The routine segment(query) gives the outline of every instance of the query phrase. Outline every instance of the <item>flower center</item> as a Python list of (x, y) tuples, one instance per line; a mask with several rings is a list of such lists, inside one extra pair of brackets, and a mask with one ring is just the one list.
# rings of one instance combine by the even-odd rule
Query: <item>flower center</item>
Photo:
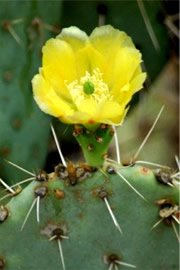
[(95, 90), (94, 85), (91, 81), (86, 81), (83, 86), (83, 90), (85, 94), (89, 95), (93, 94)]
[(92, 99), (98, 103), (100, 103), (108, 99), (108, 100), (112, 100), (112, 96), (110, 93), (108, 86), (103, 80), (103, 75), (98, 68), (94, 69), (91, 75), (88, 71), (85, 72), (85, 76), (83, 76), (78, 80), (72, 81), (74, 82), (68, 83), (66, 80), (65, 82), (73, 101), (77, 106), (81, 106), (81, 101), (89, 99)]

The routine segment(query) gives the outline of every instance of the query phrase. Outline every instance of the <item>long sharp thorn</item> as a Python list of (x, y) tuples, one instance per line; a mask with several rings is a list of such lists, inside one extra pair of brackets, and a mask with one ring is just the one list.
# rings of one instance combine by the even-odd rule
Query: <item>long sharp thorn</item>
[(131, 264), (119, 261), (115, 260), (117, 261), (114, 261), (120, 265), (127, 266), (127, 267), (136, 268), (136, 266)]
[(115, 266), (115, 270), (118, 270), (118, 267), (115, 263), (114, 268)]
[(111, 263), (109, 269), (107, 270), (112, 270), (113, 268), (113, 263)]
[(174, 186), (179, 189), (180, 187), (180, 182), (173, 179), (172, 181)]
[(69, 239), (69, 237), (67, 236), (61, 235), (61, 238), (64, 239)]
[(180, 33), (178, 29), (175, 25), (172, 20), (172, 16), (168, 16), (165, 20), (165, 22), (166, 26), (170, 29), (173, 34), (177, 36), (176, 37), (180, 39)]
[(115, 126), (113, 126), (114, 133), (115, 145), (116, 149), (117, 161), (118, 164), (121, 164), (120, 152), (119, 147), (118, 139), (117, 132)]
[(16, 19), (12, 21), (11, 22), (12, 25), (22, 23), (24, 22), (24, 18), (20, 18)]
[(162, 218), (152, 226), (151, 230), (155, 229), (163, 220), (163, 218)]
[[(57, 235), (53, 235), (50, 239), (49, 237), (49, 241), (51, 241), (57, 238)], [(69, 239), (69, 237), (67, 236), (61, 235), (61, 238), (64, 239)]]
[(17, 183), (11, 186), (11, 188), (14, 187), (21, 185), (21, 184), (35, 180), (35, 177), (30, 177), (32, 178), (28, 178)]
[(43, 24), (43, 27), (48, 30), (54, 32), (52, 33), (59, 34), (60, 33), (60, 29), (57, 28), (48, 24)]
[(107, 163), (114, 164), (118, 167), (122, 167), (123, 166), (116, 161), (108, 158), (105, 159)]
[(103, 14), (99, 14), (98, 23), (99, 26), (101, 26), (105, 24), (105, 15)]
[(171, 176), (171, 178), (175, 178), (179, 176), (180, 176), (180, 172), (179, 172), (175, 173), (175, 174)]
[(137, 0), (137, 3), (139, 7), (141, 13), (145, 24), (146, 26), (146, 28), (150, 37), (154, 47), (156, 51), (160, 51), (160, 48), (159, 43), (153, 29), (148, 16), (144, 6), (142, 0)]
[(40, 196), (37, 196), (37, 200), (36, 209), (37, 219), (37, 223), (41, 222), (40, 221), (40, 213), (39, 215), (40, 209)]
[(177, 164), (178, 169), (180, 170), (180, 161), (178, 157), (178, 156), (175, 155), (175, 160)]
[(174, 185), (169, 182), (166, 184), (170, 186), (170, 187), (174, 188)]
[(139, 192), (132, 186), (129, 182), (120, 172), (116, 170), (116, 172), (121, 178), (125, 183), (129, 185), (129, 188), (130, 186), (132, 190), (133, 189), (136, 194), (144, 200), (147, 201), (147, 199)]
[(14, 163), (10, 161), (6, 160), (6, 162), (7, 162), (11, 165), (15, 167), (24, 172), (25, 172), (30, 175), (35, 177), (37, 176), (33, 173), (32, 173), (25, 169)]
[(55, 239), (56, 237), (57, 239), (57, 235), (53, 235), (50, 239), (49, 237), (49, 241), (51, 241)]
[(13, 194), (15, 194), (15, 191), (11, 188), (13, 187), (8, 186), (0, 177), (0, 183), (8, 190)]
[(151, 162), (147, 161), (143, 161), (139, 160), (134, 162), (137, 164), (142, 164), (149, 165), (160, 168), (169, 169), (171, 168), (167, 166), (166, 166)]
[(27, 221), (29, 216), (30, 216), (30, 214), (37, 201), (37, 198), (35, 198), (26, 216), (25, 217), (25, 218), (20, 230), (21, 232), (23, 230), (25, 225)]
[(0, 201), (4, 200), (4, 199), (12, 196), (12, 193), (8, 193), (10, 194), (7, 194), (4, 196), (0, 198)]
[(99, 171), (107, 178), (108, 178), (107, 174), (104, 172), (102, 168), (98, 168)]
[(64, 167), (67, 167), (67, 165), (63, 155), (58, 141), (54, 128), (52, 124), (50, 125), (51, 127), (52, 132), (56, 145), (56, 146), (58, 150), (60, 157), (61, 160)]
[(156, 125), (164, 109), (164, 106), (162, 106), (153, 124), (151, 128), (147, 134), (145, 138), (137, 151), (134, 156), (133, 159), (136, 160), (142, 149), (150, 136)]
[(180, 220), (174, 215), (172, 215), (173, 219), (180, 225)]
[(180, 237), (178, 233), (175, 225), (173, 221), (172, 222), (172, 226), (174, 231), (179, 243), (180, 243)]
[(19, 45), (22, 47), (23, 47), (23, 44), (21, 40), (18, 35), (17, 35), (15, 31), (11, 25), (10, 24), (7, 28), (12, 36), (18, 44)]
[(64, 261), (64, 257), (63, 254), (62, 247), (60, 239), (58, 239), (58, 244), (60, 256), (62, 264), (63, 270), (67, 270), (66, 269)]
[(118, 223), (113, 213), (108, 201), (106, 197), (104, 197), (104, 200), (108, 210), (112, 218), (114, 224), (121, 234), (123, 234), (119, 224)]

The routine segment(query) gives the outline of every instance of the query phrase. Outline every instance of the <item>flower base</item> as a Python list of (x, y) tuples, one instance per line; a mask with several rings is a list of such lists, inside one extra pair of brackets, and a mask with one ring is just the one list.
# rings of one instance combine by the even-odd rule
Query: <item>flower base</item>
[(74, 132), (73, 134), (81, 147), (82, 148), (85, 159), (88, 165), (95, 167), (99, 167), (103, 165), (104, 161), (107, 156), (107, 153), (108, 147), (112, 138), (114, 134), (114, 130), (111, 126), (104, 124), (102, 124), (94, 131), (87, 129), (84, 127), (79, 125), (75, 125), (74, 128)]

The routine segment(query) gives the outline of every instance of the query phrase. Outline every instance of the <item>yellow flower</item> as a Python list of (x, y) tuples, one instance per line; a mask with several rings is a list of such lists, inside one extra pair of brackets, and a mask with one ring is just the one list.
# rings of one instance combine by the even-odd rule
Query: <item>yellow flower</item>
[(34, 97), (41, 110), (48, 114), (57, 117), (62, 121), (66, 123), (77, 123), (81, 124), (96, 123), (104, 123), (117, 125), (121, 123), (127, 110), (127, 105), (131, 99), (134, 93), (140, 90), (146, 77), (146, 73), (143, 73), (140, 65), (141, 61), (141, 54), (135, 47), (130, 37), (123, 32), (116, 29), (109, 25), (95, 28), (89, 37), (77, 27), (71, 27), (63, 29), (60, 35), (47, 41), (43, 49), (43, 53), (42, 68), (39, 69), (39, 74), (35, 75), (32, 81)]

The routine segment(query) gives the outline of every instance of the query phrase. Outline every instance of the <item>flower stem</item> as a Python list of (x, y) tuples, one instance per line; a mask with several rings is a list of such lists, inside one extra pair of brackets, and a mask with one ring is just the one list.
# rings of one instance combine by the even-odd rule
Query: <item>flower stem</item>
[(101, 124), (97, 129), (93, 131), (79, 125), (75, 125), (74, 128), (74, 132), (73, 134), (81, 147), (86, 161), (89, 166), (98, 167), (99, 167), (103, 164), (106, 157), (107, 157), (107, 153), (108, 147), (112, 138), (113, 138), (114, 132), (113, 128), (110, 126), (105, 124)]

